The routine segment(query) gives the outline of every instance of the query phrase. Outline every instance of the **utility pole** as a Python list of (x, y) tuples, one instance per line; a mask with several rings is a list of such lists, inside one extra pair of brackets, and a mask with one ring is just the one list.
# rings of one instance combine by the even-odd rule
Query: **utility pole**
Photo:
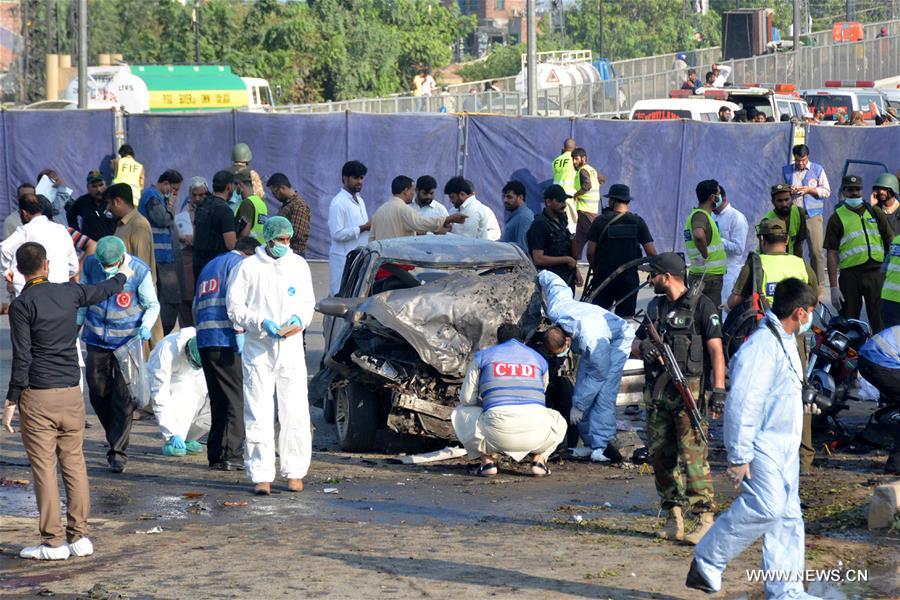
[(537, 65), (536, 50), (536, 17), (535, 0), (527, 0), (526, 4), (527, 32), (527, 64), (526, 68), (527, 80), (527, 115), (536, 115), (537, 89), (537, 83), (536, 78), (537, 74), (536, 63)]
[(598, 51), (599, 55), (597, 58), (604, 58), (604, 5), (603, 0), (599, 0), (599, 42)]
[[(793, 49), (795, 53), (799, 53), (800, 47), (800, 43), (799, 39), (800, 35), (800, 13), (799, 0), (793, 0)], [(795, 60), (799, 55), (800, 54), (795, 54)]]
[(82, 109), (86, 109), (88, 104), (88, 83), (87, 79), (88, 49), (88, 25), (87, 0), (78, 0), (78, 30), (79, 34), (78, 39), (78, 108)]
[(200, 64), (200, 24), (201, 0), (195, 0), (193, 12), (194, 46), (194, 59), (196, 64)]
[(852, 21), (853, 19), (854, 5), (853, 0), (846, 0), (845, 5), (845, 21)]

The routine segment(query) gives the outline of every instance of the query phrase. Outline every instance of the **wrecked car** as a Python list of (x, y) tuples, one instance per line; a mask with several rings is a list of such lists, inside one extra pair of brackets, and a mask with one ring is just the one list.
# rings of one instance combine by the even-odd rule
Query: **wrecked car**
[(311, 385), (311, 401), (324, 409), (326, 420), (335, 423), (339, 445), (346, 451), (362, 451), (373, 447), (377, 430), (386, 427), (394, 432), (455, 440), (450, 418), (468, 362), (477, 350), (496, 343), (496, 328), (504, 322), (515, 322), (530, 334), (541, 324), (541, 295), (534, 267), (524, 252), (515, 245), (450, 235), (430, 235), (378, 241), (354, 250), (348, 257), (338, 295), (322, 299), (315, 308), (324, 316), (325, 351), (320, 369)]

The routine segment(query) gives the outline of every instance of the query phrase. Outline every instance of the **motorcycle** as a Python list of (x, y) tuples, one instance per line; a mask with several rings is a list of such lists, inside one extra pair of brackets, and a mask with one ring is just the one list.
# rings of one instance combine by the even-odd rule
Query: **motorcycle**
[(827, 314), (827, 326), (814, 325), (811, 330), (814, 343), (810, 353), (806, 373), (807, 388), (803, 393), (815, 401), (821, 412), (818, 418), (819, 423), (826, 422), (830, 418), (840, 433), (847, 434), (837, 418), (838, 413), (849, 408), (848, 400), (862, 400), (858, 374), (858, 351), (871, 336), (871, 330), (868, 324), (858, 319), (850, 319), (835, 315), (824, 305), (820, 304), (819, 322), (825, 323)]

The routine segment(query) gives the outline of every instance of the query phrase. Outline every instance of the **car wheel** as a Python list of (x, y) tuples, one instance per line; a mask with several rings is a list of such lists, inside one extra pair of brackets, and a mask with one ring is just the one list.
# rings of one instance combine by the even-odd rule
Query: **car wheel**
[(334, 418), (339, 446), (344, 451), (356, 452), (369, 450), (374, 446), (378, 422), (378, 409), (376, 397), (362, 384), (355, 382), (351, 382), (345, 386), (341, 386), (334, 390)]
[(327, 424), (335, 424), (335, 401), (333, 392), (329, 391), (323, 401), (323, 413), (324, 419)]

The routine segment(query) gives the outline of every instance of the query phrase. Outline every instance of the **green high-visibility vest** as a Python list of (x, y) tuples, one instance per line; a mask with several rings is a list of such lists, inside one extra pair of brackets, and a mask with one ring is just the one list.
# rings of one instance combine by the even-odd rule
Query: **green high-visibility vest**
[(553, 183), (562, 186), (566, 193), (572, 195), (578, 190), (575, 186), (576, 172), (572, 164), (571, 152), (564, 152), (552, 161)]
[[(793, 254), (797, 237), (799, 233), (801, 222), (800, 210), (798, 206), (792, 205), (787, 221), (788, 238), (787, 243), (787, 253)], [(764, 216), (764, 220), (773, 219), (778, 219), (783, 221), (785, 220), (772, 209)], [(759, 231), (759, 226), (757, 226), (757, 234)]]
[(890, 249), (890, 254), (887, 271), (881, 294), (881, 299), (893, 302), (900, 303), (900, 235), (893, 237)]
[(774, 291), (778, 283), (789, 278), (796, 278), (809, 284), (806, 266), (803, 259), (789, 254), (761, 254), (760, 258), (762, 267), (762, 292), (771, 307), (774, 300)]
[(583, 195), (577, 198), (576, 205), (576, 210), (591, 213), (599, 213), (600, 189), (600, 185), (597, 171), (589, 165), (585, 164), (579, 169), (578, 176), (579, 183), (578, 187), (580, 190), (580, 175), (581, 171), (587, 172), (590, 179), (591, 189)]
[[(268, 218), (267, 214), (268, 210), (267, 206), (263, 200), (257, 195), (252, 195), (247, 198), (252, 204), (254, 208), (254, 220), (249, 234), (262, 244), (265, 244), (263, 233), (265, 224)], [(240, 211), (241, 202), (235, 209), (235, 216)], [(240, 235), (239, 230), (236, 234)]]
[[(685, 223), (683, 232), (686, 252), (690, 265), (689, 274), (700, 275), (704, 274), (713, 275), (724, 275), (726, 271), (726, 252), (716, 223), (709, 212), (698, 207), (689, 214)], [(693, 215), (701, 211), (709, 220), (712, 231), (712, 239), (708, 241), (707, 252), (707, 258), (703, 258), (693, 239), (691, 223)]]
[(867, 208), (861, 215), (854, 212), (841, 204), (835, 212), (839, 217), (843, 227), (843, 235), (840, 241), (839, 252), (839, 265), (841, 269), (862, 265), (870, 259), (880, 263), (884, 258), (884, 247), (875, 216)]

